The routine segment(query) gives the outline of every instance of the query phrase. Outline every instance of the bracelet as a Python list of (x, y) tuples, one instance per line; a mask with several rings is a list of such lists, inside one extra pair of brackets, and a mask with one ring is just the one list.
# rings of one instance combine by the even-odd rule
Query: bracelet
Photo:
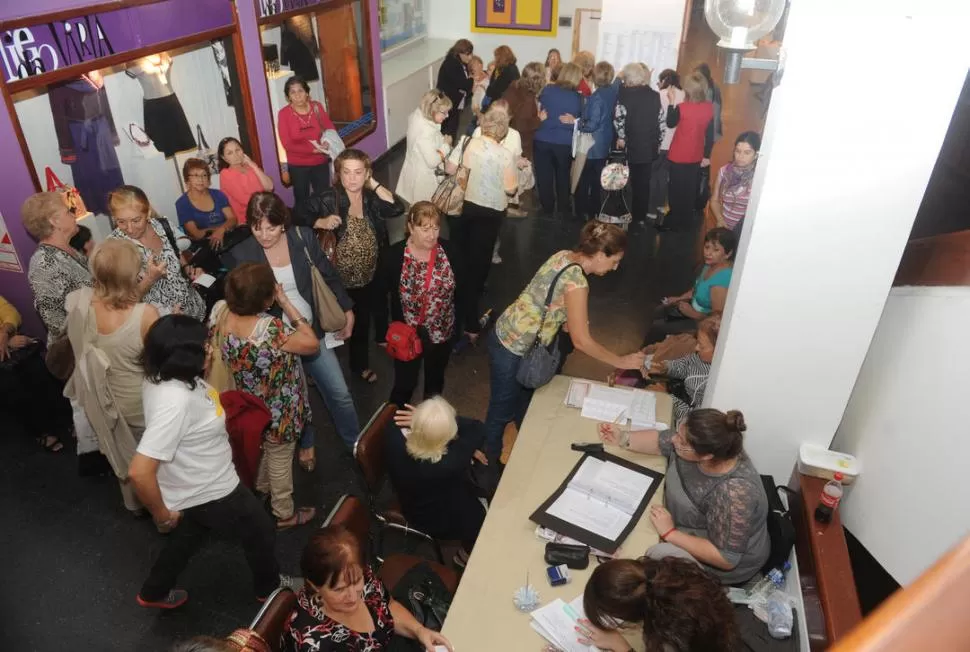
[(308, 320), (302, 316), (294, 320), (291, 320), (291, 326), (296, 327), (297, 327), (302, 323), (304, 323), (309, 324)]
[(660, 540), (666, 542), (667, 538), (672, 532), (676, 531), (676, 527), (673, 527), (663, 534), (660, 535)]

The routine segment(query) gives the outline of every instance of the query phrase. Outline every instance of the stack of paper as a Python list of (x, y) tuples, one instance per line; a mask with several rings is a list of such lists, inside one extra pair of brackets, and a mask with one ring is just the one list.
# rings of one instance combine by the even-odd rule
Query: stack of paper
[(625, 423), (630, 420), (633, 427), (640, 429), (656, 428), (656, 397), (653, 393), (641, 390), (615, 387), (611, 388), (593, 384), (580, 385), (576, 383), (567, 394), (567, 405), (577, 406), (581, 403), (583, 417), (610, 423)]
[(563, 652), (589, 652), (592, 648), (579, 642), (580, 635), (576, 630), (579, 620), (586, 618), (583, 609), (583, 596), (581, 595), (569, 603), (557, 599), (545, 606), (531, 612), (531, 626), (537, 632), (556, 647)]

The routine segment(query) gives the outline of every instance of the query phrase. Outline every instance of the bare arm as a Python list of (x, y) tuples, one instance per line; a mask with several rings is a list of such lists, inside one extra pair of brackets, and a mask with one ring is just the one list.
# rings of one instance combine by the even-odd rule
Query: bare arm
[(157, 473), (160, 461), (136, 452), (129, 467), (128, 477), (139, 500), (151, 514), (156, 524), (174, 527), (181, 513), (171, 511), (164, 505), (157, 479)]
[(287, 338), (282, 347), (283, 351), (301, 356), (314, 354), (318, 352), (320, 346), (319, 341), (311, 325), (293, 305), (282, 289), (282, 285), (276, 284), (276, 299), (290, 323), (296, 325), (296, 330)]
[(147, 304), (143, 312), (140, 328), (142, 339), (144, 339), (149, 329), (159, 318), (159, 312), (155, 306)]
[(725, 223), (723, 213), (723, 207), (720, 200), (721, 175), (717, 174), (709, 204), (709, 205), (716, 218), (718, 227), (724, 227)]
[(724, 570), (730, 570), (735, 567), (725, 559), (711, 541), (707, 539), (691, 535), (675, 529), (666, 537), (666, 541), (688, 552), (696, 559), (711, 566)]
[(600, 438), (607, 444), (619, 446), (635, 452), (650, 455), (660, 455), (659, 438), (659, 430), (640, 430), (625, 432), (613, 424), (601, 423), (598, 430)]
[(728, 291), (727, 287), (716, 286), (711, 288), (711, 295), (712, 313), (723, 313), (724, 308), (726, 303), (726, 299)]
[(188, 221), (183, 224), (184, 230), (192, 241), (200, 240), (206, 237), (206, 232), (199, 228), (194, 221)]
[(246, 155), (246, 160), (248, 165), (256, 175), (260, 182), (264, 190), (268, 192), (274, 190), (274, 184), (272, 179), (257, 165)]
[(224, 230), (230, 230), (236, 227), (238, 223), (238, 221), (232, 208), (228, 206), (225, 206), (222, 211), (226, 221), (220, 228)]
[(394, 623), (394, 629), (395, 633), (406, 638), (417, 640), (426, 652), (433, 652), (437, 646), (445, 647), (450, 652), (454, 652), (453, 648), (448, 640), (442, 635), (419, 624), (411, 612), (396, 600), (391, 599), (389, 603), (390, 610)]
[(639, 369), (645, 356), (640, 352), (632, 353), (626, 356), (621, 357), (613, 353), (594, 340), (589, 331), (588, 318), (588, 288), (574, 288), (565, 292), (565, 304), (567, 315), (567, 324), (570, 336), (574, 345), (577, 349), (599, 361), (616, 368), (629, 369)]

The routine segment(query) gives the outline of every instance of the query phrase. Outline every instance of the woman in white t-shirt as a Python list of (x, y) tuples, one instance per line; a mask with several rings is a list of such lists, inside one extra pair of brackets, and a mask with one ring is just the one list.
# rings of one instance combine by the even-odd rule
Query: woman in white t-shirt
[(680, 77), (677, 72), (671, 69), (665, 69), (659, 74), (657, 84), (661, 105), (661, 111), (658, 117), (661, 137), (658, 156), (654, 160), (651, 172), (648, 217), (655, 219), (666, 208), (669, 171), (668, 153), (677, 127), (668, 127), (666, 123), (666, 117), (670, 99), (668, 93), (673, 93), (675, 106), (685, 100), (685, 93), (681, 88)]
[(212, 530), (239, 541), (245, 550), (258, 598), (266, 599), (283, 581), (275, 555), (275, 526), (257, 498), (240, 482), (234, 467), (224, 411), (217, 391), (203, 380), (207, 326), (186, 315), (174, 314), (159, 318), (146, 334), (143, 361), (146, 379), (142, 391), (146, 427), (127, 474), (141, 503), (149, 510), (159, 530), (168, 533), (164, 546), (135, 600), (143, 607), (173, 609), (187, 602), (188, 592), (174, 587), (177, 577)]

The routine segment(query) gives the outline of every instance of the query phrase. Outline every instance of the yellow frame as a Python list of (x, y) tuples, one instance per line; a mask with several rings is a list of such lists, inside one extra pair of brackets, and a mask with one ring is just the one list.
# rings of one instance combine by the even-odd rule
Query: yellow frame
[(484, 0), (470, 0), (470, 31), (476, 33), (505, 34), (523, 36), (527, 35), (541, 37), (556, 37), (558, 28), (558, 6), (559, 0), (552, 0), (551, 17), (551, 29), (548, 31), (544, 31), (510, 28), (485, 28), (476, 26), (477, 4)]

